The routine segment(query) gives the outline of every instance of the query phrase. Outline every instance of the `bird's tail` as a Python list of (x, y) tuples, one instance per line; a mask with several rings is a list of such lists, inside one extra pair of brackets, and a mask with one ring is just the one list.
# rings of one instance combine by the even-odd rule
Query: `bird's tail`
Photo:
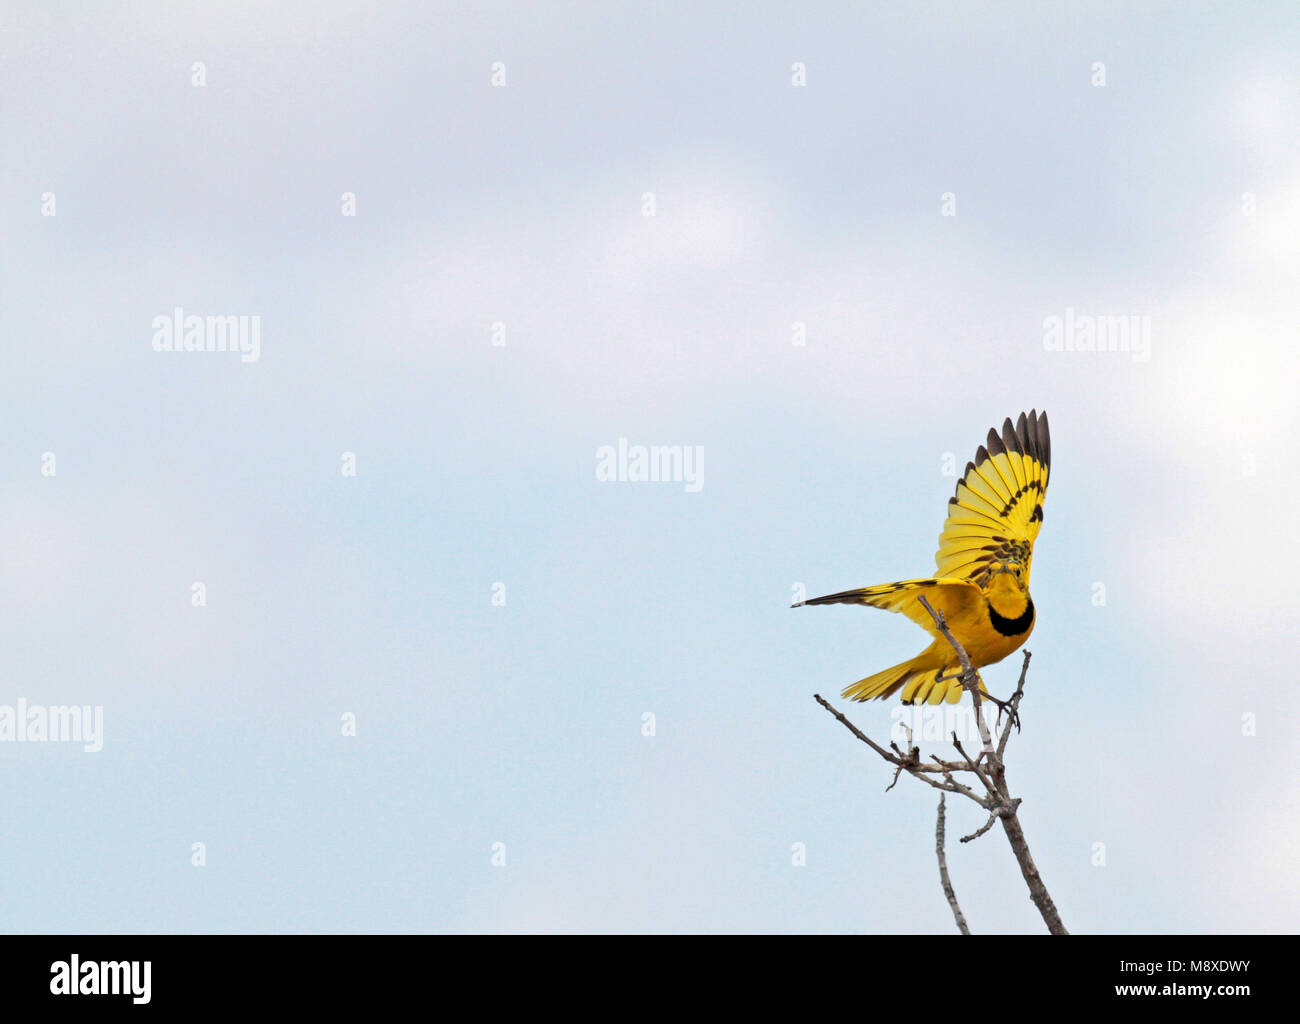
[[(844, 689), (842, 696), (855, 701), (888, 698), (902, 688), (902, 701), (906, 704), (927, 703), (937, 705), (945, 700), (949, 703), (958, 703), (963, 693), (960, 676), (960, 667), (954, 668), (936, 664), (935, 651), (931, 648), (914, 658), (854, 683)], [(988, 692), (980, 679), (981, 692)]]
[(914, 664), (915, 658), (860, 680), (843, 689), (842, 696), (855, 701), (864, 701), (877, 698), (888, 698), (901, 688), (916, 671)]

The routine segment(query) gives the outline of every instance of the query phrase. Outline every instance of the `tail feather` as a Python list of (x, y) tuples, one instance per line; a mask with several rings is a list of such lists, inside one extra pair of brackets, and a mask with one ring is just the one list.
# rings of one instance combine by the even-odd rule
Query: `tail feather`
[(944, 670), (929, 670), (915, 676), (904, 690), (903, 699), (904, 703), (913, 704), (927, 703), (935, 705), (943, 702), (956, 703), (961, 699), (962, 691), (960, 680), (950, 669), (945, 674)]
[[(888, 698), (901, 689), (903, 704), (939, 704), (945, 701), (954, 704), (959, 702), (964, 691), (960, 679), (960, 668), (935, 667), (927, 652), (920, 656), (865, 678), (845, 688), (842, 697), (856, 701)], [(980, 683), (981, 692), (988, 692), (981, 678)]]
[(913, 659), (865, 678), (845, 688), (842, 693), (842, 697), (857, 701), (864, 701), (878, 698), (882, 699), (890, 697), (901, 688), (919, 670), (915, 664), (917, 659)]

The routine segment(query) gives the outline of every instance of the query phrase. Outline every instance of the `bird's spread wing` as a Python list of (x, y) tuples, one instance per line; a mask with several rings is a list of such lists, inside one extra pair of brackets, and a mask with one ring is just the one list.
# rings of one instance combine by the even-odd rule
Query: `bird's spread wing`
[(975, 460), (969, 463), (950, 503), (936, 555), (939, 576), (961, 578), (983, 586), (996, 565), (1013, 560), (1024, 568), (1024, 580), (1027, 586), (1033, 544), (1043, 521), (1043, 505), (1050, 468), (1050, 440), (1046, 415), (1032, 411), (1013, 424), (1009, 417), (1003, 424), (1001, 436), (991, 428), (985, 445), (978, 449)]
[(903, 614), (937, 637), (939, 632), (931, 615), (920, 602), (921, 596), (949, 622), (982, 599), (978, 588), (966, 579), (937, 577), (909, 580), (874, 586), (828, 595), (802, 602), (809, 605), (840, 603), (862, 604)]

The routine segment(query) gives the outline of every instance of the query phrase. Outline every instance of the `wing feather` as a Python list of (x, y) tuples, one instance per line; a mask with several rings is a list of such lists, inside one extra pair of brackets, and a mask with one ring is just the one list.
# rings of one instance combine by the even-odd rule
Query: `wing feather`
[(1014, 476), (1006, 456), (1006, 450), (997, 432), (991, 428), (988, 433), (986, 443), (990, 466), (1002, 481), (1008, 498), (1018, 489), (1014, 481)]
[(979, 477), (996, 495), (1001, 503), (1005, 503), (1010, 500), (1014, 490), (1008, 487), (1005, 481), (989, 460), (989, 453), (982, 444), (978, 449), (975, 461), (967, 465), (967, 475), (973, 468)]
[(1050, 436), (1046, 415), (1032, 411), (1020, 414), (1015, 423), (1006, 417), (1000, 433), (991, 428), (985, 444), (978, 448), (975, 461), (968, 464), (949, 506), (936, 557), (939, 577), (966, 579), (983, 586), (994, 563), (1014, 560), (1023, 564), (1027, 583), (1033, 545), (1043, 522), (1043, 506), (1050, 470)]
[(949, 620), (983, 600), (980, 591), (967, 579), (952, 576), (909, 580), (846, 591), (808, 600), (803, 604), (814, 605), (836, 603), (861, 604), (903, 614), (937, 637), (939, 633), (930, 614), (919, 602), (922, 596)]

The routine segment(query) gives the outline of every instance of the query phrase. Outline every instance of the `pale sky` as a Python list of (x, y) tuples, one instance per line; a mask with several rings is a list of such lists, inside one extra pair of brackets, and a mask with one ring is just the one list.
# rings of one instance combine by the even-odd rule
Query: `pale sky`
[[(934, 862), (932, 791), (891, 773), (811, 700), (915, 654), (928, 640), (906, 619), (859, 607), (788, 608), (797, 584), (811, 595), (929, 574), (952, 477), (1001, 419), (1035, 407), (1051, 414), (1054, 470), (1034, 562), (1034, 662), (1009, 772), (1034, 857), (1072, 932), (1292, 931), (1300, 917), (1300, 786), (1288, 749), (1299, 724), (1290, 669), (1297, 608), (1290, 588), (1300, 267), (1299, 14), (1293, 4), (895, 5), (878, 4), (526, 5), (313, 4), (33, 6), (6, 2), (0, 29), (0, 274), (4, 650), (0, 703), (103, 706), (104, 745), (0, 742), (0, 929), (13, 932), (952, 931)], [(1042, 930), (1003, 837), (950, 849), (952, 879), (975, 932)], [(153, 351), (151, 322), (179, 306), (191, 314), (259, 316), (261, 355)], [(702, 447), (703, 487), (598, 480), (596, 450), (620, 443)], [(1066, 313), (1150, 318), (1151, 355), (1046, 350), (1043, 323)], [(889, 735), (893, 702), (851, 707), (853, 720), (878, 739)], [(978, 810), (949, 802), (950, 837), (982, 824)], [(985, 670), (995, 694), (1013, 687), (1019, 657)]]

